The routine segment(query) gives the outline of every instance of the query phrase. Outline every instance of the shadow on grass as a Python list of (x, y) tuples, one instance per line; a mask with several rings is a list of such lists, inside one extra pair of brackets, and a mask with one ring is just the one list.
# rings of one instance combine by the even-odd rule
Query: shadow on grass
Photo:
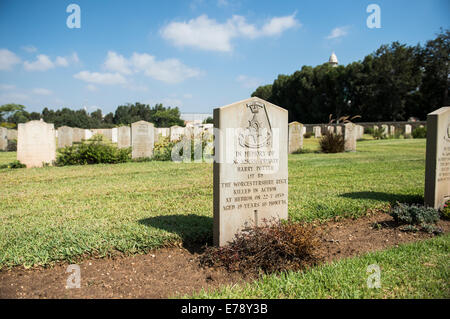
[(213, 218), (211, 217), (201, 216), (193, 214), (187, 215), (165, 215), (152, 217), (139, 220), (140, 224), (164, 230), (176, 234), (181, 238), (183, 246), (192, 253), (198, 252), (202, 252), (204, 245), (212, 245), (213, 239), (212, 229), (213, 227)]
[(357, 192), (345, 193), (338, 196), (347, 198), (356, 199), (368, 199), (381, 201), (385, 202), (389, 202), (390, 204), (394, 204), (397, 202), (412, 204), (423, 204), (424, 198), (423, 196), (419, 195), (398, 194), (381, 192), (365, 191), (361, 192)]

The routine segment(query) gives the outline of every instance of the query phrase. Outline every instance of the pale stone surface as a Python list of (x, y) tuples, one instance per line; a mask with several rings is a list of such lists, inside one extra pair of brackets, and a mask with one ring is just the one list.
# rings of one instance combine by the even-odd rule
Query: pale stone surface
[(389, 135), (391, 136), (395, 136), (395, 127), (394, 125), (390, 125), (389, 128)]
[(373, 127), (374, 132), (375, 130), (376, 132), (379, 128), (379, 126), (375, 125)]
[(58, 144), (58, 148), (62, 148), (68, 146), (72, 146), (73, 140), (73, 135), (74, 131), (73, 128), (66, 126), (62, 126), (57, 129), (57, 133), (58, 140), (57, 138)]
[(356, 142), (357, 138), (356, 133), (356, 125), (352, 123), (346, 123), (344, 126), (344, 150), (347, 151), (356, 151)]
[(97, 134), (101, 134), (102, 135), (110, 141), (112, 142), (113, 137), (112, 134), (112, 129), (92, 129), (92, 131), (93, 135)]
[(17, 160), (29, 167), (41, 167), (45, 163), (51, 164), (56, 158), (56, 151), (55, 130), (53, 124), (48, 124), (42, 121), (30, 121), (30, 122), (19, 124), (18, 129), (17, 156)]
[(118, 129), (116, 128), (112, 128), (111, 131), (111, 139), (113, 143), (117, 143), (118, 141)]
[(86, 140), (90, 139), (93, 135), (94, 134), (92, 130), (88, 129), (85, 129), (84, 132), (84, 137)]
[(289, 124), (289, 153), (293, 153), (303, 148), (303, 133), (302, 135), (303, 129), (303, 124), (302, 124), (298, 122), (292, 122), (290, 123)]
[(1, 151), (5, 151), (7, 150), (8, 142), (8, 131), (6, 128), (2, 127), (0, 127), (0, 149)]
[(342, 135), (342, 126), (341, 125), (337, 125), (336, 128), (336, 135)]
[(17, 130), (15, 129), (7, 129), (7, 139), (10, 140), (17, 140)]
[(185, 128), (180, 126), (172, 126), (170, 129), (170, 141), (174, 141), (181, 140), (185, 132)]
[(170, 128), (155, 128), (155, 142), (159, 141), (160, 138), (165, 138), (170, 137)]
[(303, 136), (306, 132), (306, 126), (303, 126)]
[(127, 148), (131, 146), (131, 128), (128, 126), (121, 126), (117, 128), (117, 140), (118, 148)]
[(327, 128), (329, 133), (334, 133), (335, 129), (335, 127), (333, 126), (328, 126)]
[(406, 124), (405, 127), (405, 136), (410, 136), (412, 133), (412, 126), (408, 124)]
[(214, 244), (222, 246), (233, 239), (234, 235), (247, 227), (264, 224), (264, 220), (270, 222), (288, 217), (288, 167), (287, 163), (288, 147), (288, 111), (261, 99), (255, 97), (231, 104), (214, 110), (214, 128), (220, 130), (220, 136), (216, 130), (214, 144), (215, 150), (214, 173)]
[(389, 130), (388, 125), (383, 124), (382, 126), (381, 124), (382, 131), (382, 135), (384, 136), (388, 136), (389, 134)]
[(362, 139), (364, 134), (364, 127), (361, 125), (356, 125), (356, 131), (357, 139)]
[(73, 128), (73, 143), (78, 142), (78, 143), (85, 139), (85, 130), (80, 128)]
[(313, 129), (314, 134), (315, 138), (320, 138), (321, 136), (321, 127), (319, 126), (314, 126)]
[(154, 124), (144, 121), (140, 121), (132, 123), (131, 127), (132, 149), (132, 158), (143, 158), (152, 157), (153, 153), (154, 143)]
[(438, 209), (442, 209), (446, 201), (450, 199), (450, 108), (448, 105), (428, 114), (427, 119), (427, 134), (426, 157), (425, 190), (425, 204)]

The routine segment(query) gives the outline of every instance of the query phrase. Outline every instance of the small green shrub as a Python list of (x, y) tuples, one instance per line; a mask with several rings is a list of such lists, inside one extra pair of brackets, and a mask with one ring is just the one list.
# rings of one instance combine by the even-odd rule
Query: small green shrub
[(372, 135), (374, 139), (378, 140), (383, 139), (387, 139), (387, 135), (384, 128), (377, 128), (379, 129), (374, 129)]
[(319, 142), (321, 151), (324, 153), (335, 153), (344, 152), (345, 148), (345, 144), (343, 135), (340, 135), (327, 131), (326, 130)]
[(111, 143), (104, 139), (103, 135), (96, 134), (88, 140), (69, 146), (62, 148), (58, 150), (59, 153), (56, 160), (56, 166), (97, 164), (106, 163), (113, 164), (127, 162), (131, 160), (131, 148), (119, 149), (116, 145)]
[(167, 137), (162, 137), (154, 144), (154, 148), (153, 155), (152, 159), (158, 161), (170, 161), (171, 159), (171, 155), (172, 149), (175, 144), (174, 142), (170, 142), (170, 139)]
[(398, 203), (390, 210), (390, 214), (398, 224), (403, 225), (410, 225), (414, 226), (419, 225), (423, 229), (427, 231), (429, 224), (435, 224), (439, 219), (439, 213), (436, 209), (429, 207), (414, 204), (410, 205), (406, 204)]
[(8, 140), (7, 149), (7, 151), (14, 152), (12, 151), (17, 151), (17, 140), (15, 139), (13, 140)]
[(426, 138), (426, 136), (427, 132), (426, 127), (416, 127), (412, 132), (412, 137), (415, 138)]
[(317, 263), (318, 259), (314, 252), (317, 248), (319, 241), (313, 227), (291, 222), (277, 222), (270, 224), (266, 222), (261, 226), (247, 228), (240, 233), (236, 234), (234, 240), (227, 245), (222, 247), (208, 247), (200, 257), (200, 264), (204, 266), (213, 267), (223, 267), (230, 272), (236, 271), (244, 273), (250, 273), (257, 274), (261, 271), (265, 273), (277, 272), (291, 270), (298, 270)]
[(304, 134), (304, 138), (311, 138), (312, 137), (312, 133), (311, 132), (307, 132), (305, 133)]
[(365, 134), (373, 135), (374, 131), (373, 127), (369, 127), (365, 128)]
[(12, 162), (7, 164), (0, 165), (0, 169), (6, 169), (4, 168), (12, 169), (25, 168), (26, 166), (26, 165), (21, 163), (20, 161), (16, 160)]
[(446, 219), (450, 219), (450, 200), (447, 200), (445, 204), (444, 205), (444, 206), (441, 211), (442, 216)]

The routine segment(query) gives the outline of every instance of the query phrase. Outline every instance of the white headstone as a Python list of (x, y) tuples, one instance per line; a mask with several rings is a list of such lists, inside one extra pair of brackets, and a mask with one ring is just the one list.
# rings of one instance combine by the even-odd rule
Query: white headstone
[(131, 128), (128, 126), (121, 126), (117, 128), (117, 140), (118, 148), (127, 148), (131, 146)]
[(436, 209), (442, 209), (447, 200), (450, 200), (450, 107), (446, 106), (428, 114), (427, 119), (427, 134), (426, 157), (425, 186), (425, 204)]
[(42, 167), (44, 162), (51, 165), (56, 158), (56, 151), (55, 130), (53, 124), (48, 124), (42, 121), (32, 121), (25, 123), (18, 124), (17, 160), (29, 167)]
[(319, 126), (314, 126), (313, 129), (314, 134), (315, 138), (320, 138), (321, 136), (321, 127)]
[(66, 126), (62, 126), (57, 129), (58, 144), (58, 148), (62, 148), (68, 146), (72, 146), (73, 140), (73, 132), (74, 134), (73, 128)]
[(7, 128), (3, 127), (0, 127), (0, 149), (1, 151), (5, 151), (7, 150), (8, 142), (8, 132)]
[(153, 156), (154, 140), (154, 124), (144, 121), (139, 121), (131, 124), (131, 129), (132, 131), (131, 135), (132, 141), (132, 158), (150, 158)]
[(303, 126), (301, 123), (297, 122), (293, 122), (289, 123), (289, 153), (293, 153), (302, 149), (303, 147), (303, 133), (302, 135), (303, 130)]
[(288, 111), (259, 98), (254, 97), (249, 99), (231, 104), (214, 110), (214, 125), (216, 130), (214, 143), (215, 151), (214, 174), (214, 244), (221, 246), (232, 240), (235, 234), (241, 231), (246, 227), (261, 226), (265, 220), (270, 223), (276, 220), (288, 218), (288, 167), (287, 163), (288, 147)]

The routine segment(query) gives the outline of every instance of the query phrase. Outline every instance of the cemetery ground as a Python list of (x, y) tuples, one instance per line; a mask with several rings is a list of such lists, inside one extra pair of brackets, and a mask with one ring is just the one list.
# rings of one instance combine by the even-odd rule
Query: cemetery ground
[[(353, 153), (323, 154), (313, 152), (317, 147), (317, 139), (304, 139), (306, 153), (289, 155), (289, 218), (296, 222), (310, 222), (316, 224), (322, 241), (320, 252), (327, 263), (303, 271), (268, 275), (261, 278), (248, 278), (235, 273), (231, 275), (222, 270), (204, 269), (199, 266), (196, 257), (204, 244), (212, 244), (212, 164), (181, 164), (170, 162), (150, 162), (84, 166), (48, 167), (33, 169), (1, 169), (0, 174), (2, 189), (0, 196), (0, 298), (126, 297), (159, 298), (177, 296), (256, 298), (338, 298), (359, 297), (394, 298), (402, 297), (449, 298), (449, 221), (441, 221), (438, 225), (446, 234), (436, 237), (424, 232), (403, 232), (392, 225), (392, 218), (384, 212), (395, 202), (423, 203), (425, 160), (425, 139), (407, 139), (367, 140), (358, 142), (358, 151)], [(81, 265), (82, 289), (64, 289), (68, 274), (64, 271), (69, 263), (77, 263)], [(381, 268), (382, 288), (366, 289), (366, 267), (377, 262)], [(0, 165), (15, 160), (15, 152), (0, 153)]]

